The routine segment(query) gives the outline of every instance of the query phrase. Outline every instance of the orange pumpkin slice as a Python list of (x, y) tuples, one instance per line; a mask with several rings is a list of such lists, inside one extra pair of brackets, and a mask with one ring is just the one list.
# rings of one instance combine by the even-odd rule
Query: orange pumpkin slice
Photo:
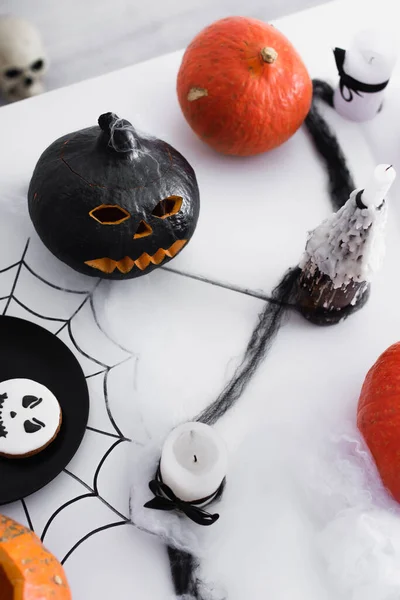
[(6, 516), (0, 515), (0, 600), (72, 600), (71, 592), (63, 568), (56, 558), (44, 548), (36, 534)]

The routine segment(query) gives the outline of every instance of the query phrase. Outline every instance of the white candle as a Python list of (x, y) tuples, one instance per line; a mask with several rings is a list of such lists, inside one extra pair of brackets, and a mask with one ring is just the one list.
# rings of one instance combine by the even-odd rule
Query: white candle
[(208, 497), (217, 491), (226, 475), (227, 467), (227, 449), (223, 440), (213, 428), (202, 423), (194, 422), (187, 422), (174, 429), (167, 438), (163, 446), (160, 465), (161, 476), (164, 483), (169, 486), (176, 496), (183, 501), (190, 502)]
[(396, 172), (392, 165), (385, 164), (381, 164), (376, 167), (372, 176), (368, 184), (365, 188), (362, 194), (361, 199), (362, 204), (369, 208), (372, 207), (379, 207), (385, 198), (396, 176)]
[[(344, 56), (343, 69), (344, 73), (360, 83), (375, 86), (383, 84), (389, 80), (396, 61), (396, 52), (394, 42), (387, 33), (374, 30), (366, 30), (360, 32), (354, 39)], [(348, 119), (361, 122), (371, 119), (378, 113), (382, 105), (385, 92), (385, 88), (379, 91), (369, 91), (351, 89), (351, 84), (347, 87), (345, 77), (334, 92), (334, 106), (338, 113)]]

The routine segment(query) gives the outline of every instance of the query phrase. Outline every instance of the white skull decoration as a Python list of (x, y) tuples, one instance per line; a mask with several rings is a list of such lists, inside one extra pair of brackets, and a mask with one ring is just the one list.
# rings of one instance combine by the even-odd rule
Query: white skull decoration
[(17, 458), (34, 454), (44, 449), (56, 436), (60, 428), (62, 416), (60, 405), (51, 391), (43, 385), (30, 379), (10, 379), (0, 383), (0, 455)]
[(33, 25), (22, 19), (12, 16), (1, 16), (0, 21), (0, 90), (5, 99), (10, 102), (30, 97), (40, 93), (44, 90), (42, 78), (47, 69), (48, 63), (39, 33)]

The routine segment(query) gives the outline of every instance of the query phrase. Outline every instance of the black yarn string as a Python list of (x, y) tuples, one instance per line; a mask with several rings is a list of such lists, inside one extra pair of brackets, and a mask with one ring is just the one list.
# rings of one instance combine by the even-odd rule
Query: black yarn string
[(265, 307), (259, 316), (259, 320), (252, 334), (241, 363), (236, 370), (232, 378), (217, 399), (198, 415), (195, 420), (213, 426), (238, 401), (270, 347), (273, 339), (279, 330), (283, 317), (289, 305), (293, 299), (293, 295), (300, 272), (299, 267), (288, 271), (272, 293), (271, 300), (266, 303)]
[(333, 89), (328, 83), (317, 79), (313, 81), (313, 102), (309, 113), (305, 121), (305, 125), (320, 156), (325, 163), (329, 179), (328, 186), (332, 205), (335, 211), (341, 208), (347, 201), (351, 193), (356, 187), (347, 165), (345, 156), (335, 136), (324, 119), (319, 112), (316, 105), (317, 99), (321, 100), (332, 107), (333, 105)]
[(316, 79), (312, 79), (313, 91), (313, 103), (316, 100), (322, 100), (332, 108), (334, 107), (333, 101), (334, 91), (330, 84), (322, 80)]
[(200, 564), (198, 560), (190, 553), (167, 546), (168, 556), (175, 593), (178, 597), (182, 597), (186, 600), (192, 599), (195, 600), (203, 600), (201, 590), (200, 588), (201, 584), (195, 574)]
[[(218, 398), (199, 415), (195, 420), (211, 425), (215, 424), (239, 399), (263, 359), (266, 355), (279, 329), (286, 311), (290, 309), (294, 298), (301, 269), (297, 267), (288, 271), (272, 293), (271, 300), (267, 302), (265, 307), (259, 316), (257, 324), (252, 334), (241, 363), (235, 372), (232, 378)], [(201, 564), (191, 554), (168, 546), (168, 554), (170, 562), (171, 574), (176, 594), (187, 600), (205, 600), (202, 590), (204, 587), (201, 581), (197, 578), (196, 572)]]
[[(298, 267), (287, 272), (277, 287), (273, 290), (271, 299), (266, 305), (252, 334), (241, 363), (230, 381), (216, 400), (197, 416), (196, 420), (211, 425), (215, 424), (239, 399), (263, 359), (266, 355), (281, 325), (286, 311), (291, 308), (296, 309), (295, 300), (298, 279), (302, 270)], [(323, 101), (333, 108), (333, 89), (329, 84), (321, 80), (313, 80), (313, 99), (312, 106), (305, 122), (306, 127), (318, 152), (326, 166), (329, 179), (329, 193), (333, 209), (337, 210), (343, 206), (356, 186), (348, 168), (345, 157), (335, 136), (317, 109), (316, 101)], [(189, 600), (206, 600), (202, 592), (202, 581), (195, 575), (201, 564), (192, 554), (167, 546), (172, 579), (177, 596)]]

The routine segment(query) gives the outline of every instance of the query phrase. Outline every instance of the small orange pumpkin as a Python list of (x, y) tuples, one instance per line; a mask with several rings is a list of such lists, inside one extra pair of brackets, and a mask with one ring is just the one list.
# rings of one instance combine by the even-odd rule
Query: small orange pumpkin
[(378, 359), (368, 373), (364, 382), (359, 399), (357, 415), (357, 425), (365, 440), (375, 461), (382, 480), (384, 484), (396, 500), (400, 503), (400, 343), (396, 343), (387, 349)]
[(71, 600), (71, 594), (63, 568), (54, 556), (44, 548), (39, 539), (34, 533), (6, 516), (0, 515), (0, 600)]
[(245, 156), (264, 152), (278, 146), (290, 138), (302, 124), (310, 108), (312, 97), (312, 83), (302, 59), (287, 38), (274, 27), (252, 18), (232, 17), (217, 21), (198, 34), (187, 48), (178, 74), (177, 91), (181, 108), (186, 119), (197, 135), (216, 150), (225, 154)]

